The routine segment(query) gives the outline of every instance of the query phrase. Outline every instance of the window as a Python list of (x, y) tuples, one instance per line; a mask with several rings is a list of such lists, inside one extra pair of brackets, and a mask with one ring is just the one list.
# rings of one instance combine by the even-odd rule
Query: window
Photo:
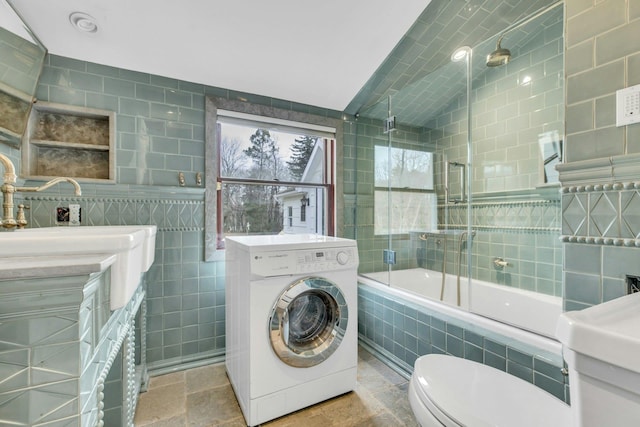
[(218, 196), (217, 249), (224, 248), (223, 236), (238, 234), (292, 234), (301, 233), (334, 234), (333, 182), (335, 142), (335, 129), (217, 109), (217, 128)]
[(412, 231), (424, 231), (434, 229), (437, 216), (437, 197), (434, 190), (433, 163), (433, 154), (429, 152), (401, 148), (381, 146), (375, 146), (374, 156), (375, 180), (374, 202), (375, 206), (374, 231), (375, 235), (402, 234)]

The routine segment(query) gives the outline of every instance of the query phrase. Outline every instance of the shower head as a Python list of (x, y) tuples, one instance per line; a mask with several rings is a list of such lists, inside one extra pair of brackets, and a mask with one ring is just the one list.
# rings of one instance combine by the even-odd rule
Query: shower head
[(489, 67), (495, 67), (500, 66), (506, 64), (510, 61), (511, 56), (511, 52), (507, 49), (500, 46), (504, 34), (500, 36), (497, 42), (496, 49), (487, 56), (486, 65)]

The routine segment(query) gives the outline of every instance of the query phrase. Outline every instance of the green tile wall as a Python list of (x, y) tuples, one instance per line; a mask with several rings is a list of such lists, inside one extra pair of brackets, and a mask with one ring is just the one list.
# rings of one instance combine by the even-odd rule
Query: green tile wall
[(31, 96), (36, 86), (41, 65), (42, 51), (32, 43), (28, 42), (14, 33), (3, 28), (0, 28), (0, 34), (2, 38), (2, 42), (0, 45), (0, 81), (8, 84), (11, 88), (19, 90), (27, 96)]
[(640, 39), (630, 35), (640, 32), (640, 23), (638, 19), (638, 6), (636, 0), (608, 0), (604, 1), (586, 0), (566, 0), (566, 22), (567, 142), (567, 161), (572, 162), (640, 152), (640, 133), (637, 125), (617, 128), (615, 124), (615, 90), (640, 83)]
[[(342, 117), (338, 112), (276, 99), (234, 92), (150, 74), (131, 71), (48, 54), (36, 95), (39, 100), (95, 108), (106, 108), (116, 112), (116, 153), (117, 159), (116, 186), (82, 182), (83, 196), (74, 197), (69, 186), (63, 184), (36, 195), (16, 194), (16, 201), (32, 205), (26, 216), (32, 227), (55, 226), (53, 214), (55, 207), (78, 203), (82, 208), (83, 225), (154, 224), (158, 226), (155, 261), (148, 275), (147, 345), (146, 354), (149, 369), (164, 368), (223, 355), (225, 347), (224, 308), (224, 262), (203, 263), (204, 205), (204, 189), (196, 186), (195, 173), (204, 171), (204, 105), (205, 93), (234, 100), (242, 98), (258, 104), (325, 116)], [(20, 173), (20, 150), (0, 143), (0, 151), (11, 158)], [(177, 187), (179, 171), (185, 172), (186, 188)], [(25, 185), (39, 185), (36, 181)]]
[[(640, 228), (640, 221), (635, 214), (638, 196), (634, 182), (640, 181), (640, 171), (631, 167), (623, 171), (617, 165), (625, 162), (630, 165), (638, 164), (633, 156), (640, 152), (640, 124), (615, 127), (615, 91), (640, 83), (640, 40), (630, 35), (640, 32), (640, 4), (635, 0), (565, 0), (566, 10), (566, 159), (571, 170), (563, 177), (568, 183), (562, 196), (563, 227), (565, 264), (564, 268), (565, 310), (579, 309), (604, 302), (626, 294), (625, 274), (637, 274), (637, 261), (640, 250), (635, 244)], [(597, 171), (596, 163), (607, 165), (601, 171)]]

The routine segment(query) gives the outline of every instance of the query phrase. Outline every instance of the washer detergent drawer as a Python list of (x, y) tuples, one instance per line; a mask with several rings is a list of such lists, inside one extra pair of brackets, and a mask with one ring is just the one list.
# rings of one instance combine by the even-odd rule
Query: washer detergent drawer
[(272, 277), (295, 274), (297, 269), (297, 257), (296, 252), (290, 251), (285, 252), (260, 252), (251, 255), (250, 264), (251, 262), (250, 271), (253, 279), (260, 278)]

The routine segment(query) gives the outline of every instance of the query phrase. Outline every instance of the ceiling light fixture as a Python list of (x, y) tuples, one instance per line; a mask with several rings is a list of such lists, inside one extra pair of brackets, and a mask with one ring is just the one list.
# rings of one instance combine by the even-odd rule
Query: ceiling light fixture
[(454, 62), (458, 62), (466, 58), (470, 54), (471, 50), (472, 49), (468, 46), (463, 46), (458, 48), (453, 52), (451, 56), (451, 60)]
[(81, 12), (74, 12), (69, 15), (69, 20), (74, 27), (80, 31), (86, 33), (96, 33), (98, 28), (96, 21), (93, 17), (85, 13)]

